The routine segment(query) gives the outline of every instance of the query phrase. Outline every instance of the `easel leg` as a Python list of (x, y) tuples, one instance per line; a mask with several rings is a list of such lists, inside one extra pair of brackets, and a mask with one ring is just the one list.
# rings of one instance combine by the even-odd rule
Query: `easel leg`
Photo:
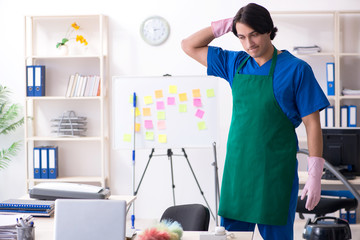
[(215, 219), (215, 217), (206, 199), (202, 190), (198, 181), (191, 165), (184, 148), (182, 148), (182, 150), (184, 154), (184, 156), (188, 164), (191, 171), (196, 182), (202, 196), (211, 214), (214, 219)]
[(167, 155), (170, 162), (171, 173), (172, 189), (173, 199), (173, 203), (174, 207), (176, 205), (175, 200), (175, 187), (174, 180), (173, 165), (172, 157), (173, 153), (171, 149), (168, 149), (167, 151)]
[(143, 173), (138, 185), (138, 186), (135, 192), (134, 193), (135, 197), (137, 195), (138, 191), (143, 180), (145, 174), (149, 165), (150, 161), (153, 156), (154, 150), (154, 148), (152, 148), (152, 150), (149, 156), (149, 158)]

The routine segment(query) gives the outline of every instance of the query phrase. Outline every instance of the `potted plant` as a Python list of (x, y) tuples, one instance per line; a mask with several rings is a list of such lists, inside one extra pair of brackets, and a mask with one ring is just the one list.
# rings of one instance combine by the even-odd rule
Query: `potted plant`
[[(19, 104), (12, 104), (9, 99), (10, 91), (5, 87), (0, 84), (0, 137), (5, 138), (4, 136), (14, 131), (24, 123), (24, 118), (20, 116), (19, 112), (21, 109)], [(0, 150), (0, 170), (6, 168), (10, 162), (12, 157), (16, 155), (20, 148), (21, 140), (14, 142), (7, 148), (2, 146)]]

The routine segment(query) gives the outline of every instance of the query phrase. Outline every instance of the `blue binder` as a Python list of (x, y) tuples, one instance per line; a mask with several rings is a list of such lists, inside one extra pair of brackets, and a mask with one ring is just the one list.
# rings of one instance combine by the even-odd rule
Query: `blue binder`
[(334, 96), (335, 94), (335, 84), (334, 79), (335, 79), (334, 63), (326, 63), (326, 68), (327, 86), (327, 95), (330, 96)]
[(340, 127), (348, 127), (349, 123), (348, 105), (344, 105), (340, 107)]
[(45, 66), (37, 65), (32, 67), (34, 67), (34, 96), (45, 96)]
[(325, 109), (325, 126), (328, 127), (333, 127), (335, 126), (334, 121), (335, 120), (334, 113), (334, 107), (332, 106), (330, 106)]
[(353, 105), (350, 105), (348, 111), (348, 127), (356, 127), (357, 125), (357, 106)]
[(47, 179), (49, 178), (48, 169), (48, 149), (46, 147), (42, 147), (41, 150), (41, 178), (43, 179)]
[(34, 96), (34, 66), (26, 66), (26, 73), (27, 89), (27, 96)]
[(34, 179), (40, 179), (41, 177), (41, 148), (35, 147), (33, 150), (33, 156), (34, 172)]
[(58, 147), (56, 146), (51, 146), (49, 147), (48, 148), (48, 155), (49, 167), (48, 165), (49, 177), (50, 179), (54, 179), (58, 177)]

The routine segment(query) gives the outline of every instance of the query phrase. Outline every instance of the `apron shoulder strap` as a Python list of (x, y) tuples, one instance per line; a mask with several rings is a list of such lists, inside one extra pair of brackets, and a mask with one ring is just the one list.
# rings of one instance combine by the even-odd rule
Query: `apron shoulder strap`
[(242, 61), (237, 69), (236, 73), (239, 73), (240, 70), (244, 65), (250, 57), (250, 54), (247, 58), (246, 56), (246, 59)]

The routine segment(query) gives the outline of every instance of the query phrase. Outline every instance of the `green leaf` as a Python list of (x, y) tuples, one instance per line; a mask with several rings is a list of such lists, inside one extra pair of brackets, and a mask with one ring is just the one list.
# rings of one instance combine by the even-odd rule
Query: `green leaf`
[(63, 38), (62, 41), (63, 46), (65, 43), (69, 41), (67, 38)]

